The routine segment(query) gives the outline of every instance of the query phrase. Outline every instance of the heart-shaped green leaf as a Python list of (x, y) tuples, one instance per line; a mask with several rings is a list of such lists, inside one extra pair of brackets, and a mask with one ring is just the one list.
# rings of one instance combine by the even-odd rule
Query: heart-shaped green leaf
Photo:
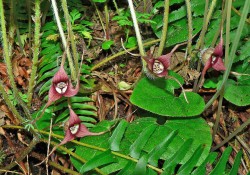
[[(182, 92), (179, 97), (174, 95), (173, 90), (177, 88), (174, 80), (165, 79), (161, 79), (151, 80), (145, 77), (138, 82), (132, 94), (130, 99), (133, 104), (143, 109), (159, 115), (175, 117), (185, 117), (199, 115), (204, 109), (205, 104), (203, 99), (198, 94), (191, 92), (186, 92), (187, 99), (189, 103), (188, 104)], [(179, 79), (178, 75), (174, 74), (172, 75)]]

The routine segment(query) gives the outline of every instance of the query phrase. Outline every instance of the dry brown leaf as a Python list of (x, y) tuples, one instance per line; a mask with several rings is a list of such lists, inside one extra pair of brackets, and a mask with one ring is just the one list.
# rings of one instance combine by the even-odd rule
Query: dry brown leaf
[(20, 123), (20, 121), (16, 118), (15, 118), (13, 114), (3, 102), (0, 102), (0, 110), (4, 112), (7, 117), (14, 123), (12, 124), (19, 125)]

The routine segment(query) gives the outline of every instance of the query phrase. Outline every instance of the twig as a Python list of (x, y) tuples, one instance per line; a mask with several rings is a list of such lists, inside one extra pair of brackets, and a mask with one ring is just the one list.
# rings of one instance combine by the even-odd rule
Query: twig
[(245, 122), (232, 133), (219, 144), (215, 146), (215, 147), (211, 149), (211, 151), (215, 151), (216, 150), (228, 142), (240, 132), (247, 126), (250, 124), (250, 119), (249, 119)]
[(133, 56), (137, 57), (138, 56), (142, 56), (139, 54), (135, 54), (130, 52), (125, 48), (124, 43), (122, 37), (121, 39), (121, 44), (123, 49), (128, 53)]
[(33, 139), (30, 143), (28, 147), (23, 150), (18, 158), (16, 158), (16, 162), (9, 163), (11, 164), (8, 165), (3, 167), (0, 167), (0, 169), (9, 170), (13, 168), (15, 165), (16, 167), (16, 163), (17, 162), (20, 162), (21, 161), (29, 154), (39, 141), (37, 138), (33, 138)]
[[(125, 51), (121, 51), (111, 56), (104, 59), (98, 63), (94, 65), (91, 69), (91, 71), (93, 71), (103, 66), (108, 62), (118, 57), (119, 56), (123, 55), (127, 53), (128, 50), (129, 52), (137, 49), (139, 47), (134, 47), (129, 49), (128, 49)], [(159, 42), (161, 40), (159, 39), (155, 39), (157, 40), (150, 41), (146, 43), (143, 44), (143, 46), (147, 46), (152, 45)]]

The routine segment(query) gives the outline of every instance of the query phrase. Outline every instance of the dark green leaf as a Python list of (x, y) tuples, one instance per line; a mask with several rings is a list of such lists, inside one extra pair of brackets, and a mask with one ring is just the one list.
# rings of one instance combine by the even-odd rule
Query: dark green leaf
[(171, 169), (171, 174), (172, 174), (175, 167), (185, 156), (189, 150), (191, 146), (193, 141), (192, 139), (189, 139), (185, 141), (177, 152), (171, 157), (165, 160), (165, 162), (163, 166), (163, 168), (164, 170)]
[(227, 147), (224, 151), (219, 161), (214, 169), (209, 175), (214, 175), (223, 174), (223, 173), (225, 170), (226, 165), (232, 150), (232, 147)]
[(233, 80), (228, 80), (226, 84), (225, 92), (224, 97), (225, 99), (234, 104), (238, 106), (246, 106), (250, 104), (250, 84), (246, 84), (238, 83)]
[(197, 94), (192, 92), (186, 92), (187, 100), (188, 98), (189, 103), (187, 103), (184, 97), (183, 93), (177, 98), (173, 93), (174, 88), (176, 88), (176, 82), (172, 80), (166, 79), (168, 80), (162, 79), (151, 80), (146, 77), (144, 77), (137, 83), (132, 94), (130, 99), (133, 104), (139, 107), (156, 114), (164, 116), (177, 117), (191, 117), (199, 114), (203, 112), (205, 104), (203, 98)]
[(112, 135), (109, 140), (110, 145), (110, 149), (113, 151), (119, 151), (120, 149), (120, 143), (127, 127), (128, 126), (128, 122), (124, 120), (121, 120), (120, 122), (114, 131)]
[(206, 174), (206, 166), (208, 165), (212, 165), (212, 164), (215, 160), (218, 154), (215, 152), (210, 153), (209, 155), (201, 165), (196, 169), (194, 170), (196, 171), (193, 171), (192, 175), (201, 175)]
[(146, 171), (147, 171), (146, 167), (147, 165), (148, 155), (143, 155), (139, 160), (136, 165), (133, 175), (142, 175), (147, 174)]
[(111, 153), (110, 155), (110, 150), (108, 150), (104, 152), (98, 155), (97, 155), (90, 160), (80, 168), (80, 172), (81, 174), (98, 167), (100, 166), (114, 162), (116, 162), (116, 160), (112, 155)]
[(178, 133), (175, 129), (175, 131), (173, 131), (158, 145), (149, 153), (149, 157), (148, 161), (151, 165), (156, 166), (158, 165), (158, 161), (162, 155), (167, 149), (167, 148), (177, 134)]
[(136, 158), (138, 159), (140, 156), (141, 152), (143, 148), (147, 142), (149, 138), (156, 128), (158, 126), (154, 125), (149, 125), (148, 127), (144, 129), (144, 130), (139, 136), (136, 140), (130, 147), (130, 149), (129, 147), (131, 157)]
[(188, 161), (179, 168), (181, 169), (179, 169), (177, 174), (180, 175), (192, 174), (191, 173), (191, 172), (197, 163), (204, 149), (202, 145), (200, 145), (195, 151), (194, 153)]
[(242, 153), (241, 149), (237, 154), (234, 160), (234, 163), (232, 168), (229, 174), (230, 175), (234, 175), (238, 173), (239, 166), (241, 162)]
[(131, 175), (133, 172), (135, 168), (135, 163), (134, 163), (130, 161), (129, 161), (125, 167), (126, 168), (124, 168), (116, 175)]

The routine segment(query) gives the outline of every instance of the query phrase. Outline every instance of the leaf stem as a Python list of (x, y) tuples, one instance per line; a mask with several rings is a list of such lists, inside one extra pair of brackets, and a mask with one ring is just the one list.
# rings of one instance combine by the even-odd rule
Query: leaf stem
[(230, 73), (231, 68), (232, 66), (236, 51), (240, 38), (245, 22), (245, 21), (247, 17), (248, 11), (249, 11), (250, 1), (245, 1), (245, 3), (243, 9), (241, 18), (237, 29), (235, 37), (232, 43), (233, 43), (231, 49), (230, 56), (229, 54), (229, 59), (226, 71), (224, 73), (223, 77), (222, 82), (218, 88), (216, 93), (214, 95), (208, 102), (205, 106), (205, 110), (209, 107), (210, 107), (214, 100), (219, 96), (221, 91), (227, 80)]
[[(205, 26), (206, 20), (205, 15), (206, 17), (208, 10), (208, 6), (209, 2), (210, 1), (206, 0), (205, 9), (204, 11), (203, 26), (200, 36), (200, 38), (198, 42), (202, 42), (201, 41), (201, 37), (203, 34), (205, 30)], [(193, 92), (197, 92), (198, 91), (200, 82), (202, 81), (201, 78), (200, 79), (196, 79), (194, 83), (193, 90)], [(201, 66), (201, 61), (199, 58), (198, 62), (197, 71), (200, 72)], [(197, 43), (195, 47), (196, 51), (198, 48), (199, 50), (200, 44), (198, 46), (198, 43)], [(193, 57), (194, 57), (194, 55), (190, 56)]]
[(218, 129), (220, 118), (222, 110), (222, 106), (223, 98), (224, 91), (223, 90), (221, 95), (220, 95), (218, 107), (216, 115), (216, 119), (215, 123), (213, 127), (212, 140), (214, 140), (216, 134)]
[(74, 37), (74, 34), (72, 28), (71, 22), (69, 16), (70, 16), (69, 13), (67, 6), (67, 1), (65, 0), (61, 0), (62, 4), (62, 8), (64, 12), (65, 20), (66, 20), (67, 28), (68, 31), (71, 44), (71, 47), (72, 49), (74, 62), (76, 74), (77, 75), (79, 67), (78, 58), (79, 60), (79, 55), (77, 53), (76, 45)]
[[(130, 12), (131, 12), (131, 16), (133, 21), (134, 26), (133, 24), (135, 30), (137, 41), (139, 49), (139, 50), (141, 57), (145, 57), (146, 56), (143, 45), (142, 38), (140, 32), (140, 31), (137, 20), (135, 10), (133, 5), (133, 1), (132, 0), (128, 0)], [(142, 60), (142, 66), (144, 71), (147, 71), (146, 68), (147, 70), (146, 65), (146, 61), (144, 59), (140, 59)]]
[[(209, 9), (207, 14), (205, 13), (204, 12), (204, 17), (205, 19), (203, 25), (202, 32), (201, 30), (200, 38), (196, 45), (196, 49), (198, 49), (202, 47), (203, 47), (204, 43), (204, 37), (207, 30), (208, 24), (212, 16), (213, 11), (216, 5), (217, 0), (212, 0), (212, 2)], [(206, 0), (206, 6), (208, 3), (208, 1)], [(205, 17), (206, 15), (206, 19)]]
[(57, 24), (59, 31), (62, 41), (64, 48), (66, 51), (68, 59), (69, 64), (71, 71), (72, 78), (75, 82), (77, 80), (75, 68), (74, 67), (72, 58), (70, 52), (69, 47), (67, 47), (68, 44), (64, 33), (62, 25), (60, 19), (58, 12), (57, 3), (56, 5), (56, 0), (51, 0), (52, 4), (52, 6), (54, 14)]
[(160, 57), (162, 54), (164, 48), (165, 42), (166, 44), (167, 34), (168, 26), (169, 10), (169, 0), (165, 0), (164, 11), (163, 26), (162, 32), (161, 39), (157, 54), (157, 57)]
[(40, 2), (41, 4), (40, 0), (35, 0), (35, 15), (34, 20), (35, 26), (34, 39), (33, 56), (32, 65), (31, 74), (29, 82), (28, 91), (27, 95), (29, 96), (27, 97), (28, 103), (28, 107), (32, 106), (31, 105), (33, 95), (33, 91), (35, 84), (35, 80), (37, 73), (37, 68), (39, 55), (40, 45), (40, 36), (41, 22), (40, 18), (41, 20)]
[(190, 0), (185, 0), (187, 9), (188, 23), (188, 43), (187, 48), (187, 52), (191, 57), (192, 51), (192, 41), (193, 33), (192, 35), (193, 30), (192, 23), (192, 16), (191, 7)]

